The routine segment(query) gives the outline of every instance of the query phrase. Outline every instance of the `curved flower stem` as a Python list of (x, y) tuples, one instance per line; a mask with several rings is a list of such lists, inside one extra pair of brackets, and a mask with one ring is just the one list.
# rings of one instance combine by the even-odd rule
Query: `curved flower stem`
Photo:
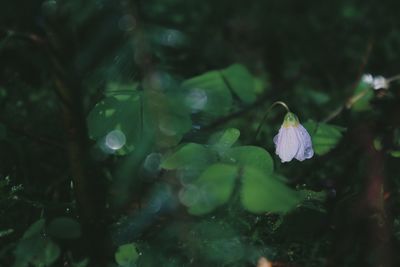
[(255, 140), (257, 140), (257, 138), (260, 132), (263, 125), (263, 124), (269, 115), (271, 110), (276, 106), (279, 105), (283, 106), (286, 110), (288, 112), (290, 112), (290, 110), (288, 106), (284, 102), (280, 101), (277, 101), (272, 104), (271, 105), (267, 110), (258, 127), (255, 136)]

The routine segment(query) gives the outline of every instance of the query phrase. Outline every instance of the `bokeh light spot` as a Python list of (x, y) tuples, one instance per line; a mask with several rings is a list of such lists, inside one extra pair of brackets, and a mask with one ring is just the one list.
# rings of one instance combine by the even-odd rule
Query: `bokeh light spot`
[(204, 109), (207, 103), (208, 99), (207, 95), (204, 90), (196, 88), (190, 90), (185, 99), (185, 102), (187, 106), (191, 109), (193, 113), (196, 113)]
[(107, 147), (113, 150), (117, 150), (121, 148), (125, 145), (126, 141), (126, 137), (125, 137), (124, 133), (119, 130), (114, 130), (110, 132), (109, 132), (106, 137), (105, 139), (105, 143)]
[(162, 156), (160, 153), (150, 153), (145, 159), (143, 166), (145, 170), (151, 173), (155, 173), (159, 171), (162, 168), (160, 168)]

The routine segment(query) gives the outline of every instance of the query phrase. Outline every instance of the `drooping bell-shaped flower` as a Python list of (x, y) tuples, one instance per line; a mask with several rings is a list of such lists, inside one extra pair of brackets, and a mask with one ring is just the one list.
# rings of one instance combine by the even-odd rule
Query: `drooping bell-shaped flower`
[(301, 125), (296, 115), (290, 112), (289, 112), (284, 116), (284, 121), (280, 129), (278, 134), (273, 138), (276, 148), (276, 153), (280, 158), (282, 162), (289, 162), (294, 158), (300, 161), (313, 157), (314, 153), (312, 146), (311, 138), (309, 134), (305, 128)]

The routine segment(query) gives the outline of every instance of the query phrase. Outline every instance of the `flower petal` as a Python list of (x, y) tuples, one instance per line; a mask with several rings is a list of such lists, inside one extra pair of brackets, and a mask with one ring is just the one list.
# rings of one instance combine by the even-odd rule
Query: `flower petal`
[(280, 139), (279, 139), (281, 131), (280, 129), (278, 133), (273, 139), (273, 141), (276, 147), (278, 144)]
[(282, 162), (288, 162), (292, 160), (296, 155), (299, 149), (300, 144), (300, 140), (297, 135), (296, 130), (297, 127), (289, 126), (291, 127), (281, 127), (278, 134), (274, 139), (274, 141), (276, 145), (276, 153), (280, 158)]
[(313, 157), (314, 153), (312, 146), (312, 143), (311, 138), (309, 134), (305, 128), (300, 124), (297, 128), (297, 132), (299, 140), (300, 144), (301, 142), (301, 146), (298, 151), (298, 152), (295, 157), (297, 160), (302, 161), (309, 158)]

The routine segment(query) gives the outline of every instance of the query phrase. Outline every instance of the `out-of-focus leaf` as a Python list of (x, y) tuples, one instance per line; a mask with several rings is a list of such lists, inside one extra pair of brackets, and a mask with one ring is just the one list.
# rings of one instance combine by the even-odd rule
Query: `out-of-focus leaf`
[(400, 151), (391, 151), (389, 152), (391, 156), (396, 158), (400, 158)]
[(60, 255), (61, 252), (59, 246), (53, 242), (49, 239), (46, 239), (40, 253), (39, 253), (32, 259), (32, 263), (37, 267), (43, 267), (50, 266), (57, 260)]
[(51, 221), (47, 227), (47, 232), (51, 235), (57, 238), (66, 239), (75, 239), (80, 237), (81, 235), (81, 227), (79, 223), (75, 220), (71, 218), (65, 217), (60, 217)]
[(137, 261), (139, 257), (139, 253), (138, 253), (135, 245), (131, 243), (132, 244), (126, 244), (119, 246), (115, 254), (115, 260), (119, 266), (124, 267), (131, 267), (136, 266), (136, 261)]
[(22, 238), (25, 239), (33, 237), (37, 235), (40, 235), (44, 229), (45, 223), (45, 219), (39, 219), (39, 220), (32, 224), (25, 232)]
[(45, 241), (42, 237), (45, 225), (45, 219), (39, 219), (30, 226), (25, 232), (21, 239), (18, 243), (16, 247), (14, 252), (15, 256), (15, 260), (14, 267), (23, 267), (27, 266), (30, 261), (38, 254), (40, 253), (44, 246)]
[(264, 149), (260, 147), (254, 146), (240, 146), (238, 147), (234, 147), (228, 150), (224, 156), (223, 162), (230, 163), (238, 164), (240, 166), (247, 166), (255, 168), (265, 174), (270, 174), (273, 170), (273, 162), (272, 158), (268, 152)]
[(362, 81), (360, 81), (354, 92), (354, 93), (353, 97), (355, 102), (352, 106), (352, 110), (357, 111), (365, 111), (371, 109), (370, 102), (374, 95), (374, 93), (370, 85)]
[(234, 64), (225, 69), (221, 70), (223, 76), (226, 80), (236, 95), (245, 103), (250, 103), (254, 102), (256, 98), (255, 89), (255, 80), (251, 73), (250, 73), (246, 67), (240, 64)]
[(327, 153), (335, 147), (339, 142), (342, 137), (342, 135), (345, 130), (345, 128), (337, 126), (324, 123), (319, 123), (312, 121), (307, 121), (304, 126), (310, 134), (312, 140), (314, 152), (318, 155), (322, 155)]
[[(220, 116), (225, 115), (230, 111), (232, 104), (232, 96), (220, 72), (218, 71), (210, 71), (185, 81), (182, 83), (182, 87), (185, 92), (187, 92), (187, 99), (191, 101), (185, 101), (193, 111), (203, 111), (211, 117), (216, 117)], [(196, 96), (202, 94), (201, 100), (203, 105), (199, 106), (197, 102), (192, 99), (193, 95)]]
[(213, 152), (202, 145), (194, 143), (189, 143), (180, 148), (179, 150), (165, 158), (162, 163), (161, 167), (168, 170), (180, 169), (191, 168), (197, 169), (201, 169), (210, 164), (216, 161), (216, 156)]
[[(127, 98), (108, 97), (96, 104), (90, 113), (87, 120), (88, 124), (89, 134), (91, 138), (100, 142), (104, 142), (105, 147), (111, 150), (119, 150), (125, 148), (128, 152), (135, 148), (136, 143), (139, 142), (141, 136), (142, 126), (140, 112), (140, 95), (136, 91), (136, 94), (122, 94)], [(113, 142), (109, 143), (107, 138), (113, 138), (110, 136), (106, 136), (116, 130), (120, 131), (124, 135), (126, 144), (121, 140), (116, 140)]]
[(143, 107), (144, 125), (147, 130), (154, 134), (154, 138), (157, 146), (163, 148), (174, 146), (180, 142), (184, 133), (188, 132), (190, 130), (192, 123), (189, 114), (189, 110), (185, 108), (182, 102), (178, 96), (174, 94), (170, 95), (156, 90), (145, 90), (143, 97)]
[(190, 130), (191, 122), (187, 109), (181, 107), (173, 97), (160, 92), (150, 90), (143, 93), (132, 90), (128, 92), (108, 91), (112, 96), (107, 97), (99, 102), (91, 111), (87, 119), (90, 137), (98, 141), (100, 146), (106, 151), (123, 155), (138, 147), (138, 143), (142, 141), (144, 136), (153, 136), (156, 146), (162, 148), (174, 146), (180, 141), (184, 133)]
[(138, 90), (139, 83), (136, 83), (124, 84), (113, 82), (109, 82), (111, 83), (108, 83), (104, 93), (108, 97), (113, 96), (119, 100), (127, 100), (132, 96), (134, 96), (138, 94), (137, 88)]
[(34, 266), (41, 267), (49, 266), (56, 261), (60, 254), (60, 248), (48, 237), (44, 236), (45, 221), (44, 219), (40, 219), (32, 224), (25, 232), (21, 239), (18, 243), (14, 252), (16, 260), (15, 261), (14, 266), (17, 267), (27, 266), (28, 263), (32, 263)]
[(73, 262), (72, 265), (74, 267), (86, 267), (89, 263), (89, 259), (87, 258), (84, 259), (78, 262)]
[(189, 213), (195, 215), (202, 215), (210, 212), (228, 201), (233, 191), (235, 183), (235, 180), (238, 174), (238, 169), (234, 166), (223, 164), (214, 164), (207, 168), (193, 185), (194, 189), (190, 191), (183, 191), (183, 198), (187, 197), (185, 194), (197, 195), (197, 197), (191, 204), (188, 210)]
[(238, 129), (234, 128), (229, 128), (215, 134), (211, 137), (209, 142), (216, 151), (221, 155), (225, 153), (238, 139), (240, 135), (240, 131)]
[(25, 239), (21, 239), (18, 243), (14, 252), (15, 258), (15, 262), (13, 266), (14, 267), (23, 267), (28, 266), (29, 262), (37, 255), (40, 254), (44, 246), (45, 241), (42, 237), (38, 236), (34, 236), (34, 237), (27, 238)]
[(242, 204), (246, 210), (255, 213), (271, 212), (280, 213), (286, 213), (292, 209), (302, 201), (303, 196), (290, 188), (278, 180), (279, 179), (276, 175), (270, 174), (266, 174), (252, 167), (247, 167), (243, 169), (242, 178), (242, 183), (241, 198)]
[(60, 248), (52, 241), (48, 238), (43, 237), (39, 235), (24, 239), (22, 239), (19, 241), (14, 254), (16, 259), (14, 266), (16, 267), (23, 266), (27, 266), (28, 263), (31, 263), (35, 266), (40, 267), (51, 266), (52, 263), (56, 261), (60, 254)]
[(322, 105), (326, 104), (330, 99), (329, 95), (323, 91), (310, 88), (310, 85), (306, 84), (301, 84), (301, 83), (297, 85), (296, 86), (294, 90), (294, 97), (298, 98), (301, 103), (304, 104), (316, 104), (321, 106)]

